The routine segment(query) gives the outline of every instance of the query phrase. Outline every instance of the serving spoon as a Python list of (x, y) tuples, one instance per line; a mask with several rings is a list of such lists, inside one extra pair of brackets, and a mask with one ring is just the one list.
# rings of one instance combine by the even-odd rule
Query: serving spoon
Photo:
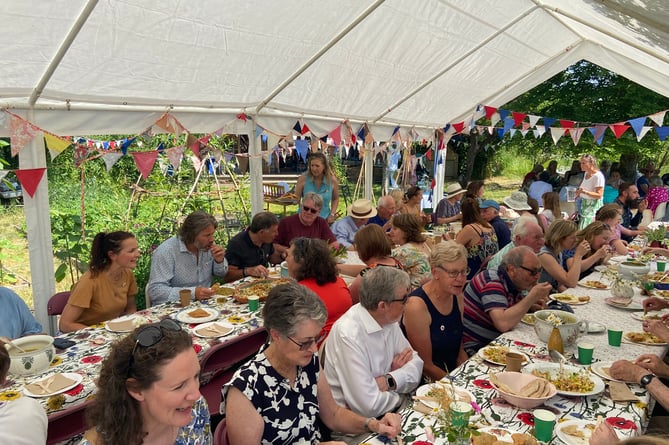
[(6, 343), (9, 345), (14, 348), (18, 349), (20, 352), (24, 353), (28, 352), (22, 348), (17, 344), (15, 343), (11, 340), (10, 340)]
[(560, 375), (563, 375), (564, 372), (563, 365), (568, 362), (565, 356), (558, 351), (553, 349), (552, 349), (548, 351), (551, 358), (553, 362), (558, 362), (560, 367)]

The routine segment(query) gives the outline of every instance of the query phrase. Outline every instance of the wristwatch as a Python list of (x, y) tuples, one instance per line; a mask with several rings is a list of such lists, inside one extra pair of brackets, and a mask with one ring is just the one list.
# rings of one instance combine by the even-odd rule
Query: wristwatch
[(646, 374), (648, 375), (644, 375), (640, 380), (640, 385), (642, 388), (646, 388), (646, 387), (656, 376), (653, 374)]
[(390, 391), (391, 390), (395, 391), (397, 387), (396, 382), (392, 375), (390, 374), (386, 374), (385, 376), (387, 385)]

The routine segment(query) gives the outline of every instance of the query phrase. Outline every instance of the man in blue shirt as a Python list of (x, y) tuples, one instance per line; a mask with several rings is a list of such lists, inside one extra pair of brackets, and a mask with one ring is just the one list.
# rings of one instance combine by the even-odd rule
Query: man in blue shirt
[(368, 224), (376, 224), (380, 226), (385, 230), (389, 230), (389, 223), (392, 217), (396, 212), (397, 210), (394, 198), (390, 195), (384, 195), (379, 198), (377, 208), (377, 214), (369, 219)]
[(38, 334), (43, 332), (42, 326), (34, 317), (24, 301), (12, 290), (5, 287), (0, 287), (0, 337), (5, 337), (13, 339), (32, 334)]
[(331, 227), (332, 231), (340, 245), (345, 247), (349, 250), (354, 250), (354, 237), (358, 230), (363, 226), (368, 223), (369, 219), (377, 214), (377, 210), (373, 208), (370, 200), (364, 199), (360, 199), (355, 201), (349, 206), (346, 217), (335, 222)]

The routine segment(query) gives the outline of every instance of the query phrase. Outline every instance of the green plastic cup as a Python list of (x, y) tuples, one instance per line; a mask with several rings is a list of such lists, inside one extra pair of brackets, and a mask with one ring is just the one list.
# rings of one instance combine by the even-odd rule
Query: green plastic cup
[(550, 411), (542, 409), (538, 409), (533, 411), (534, 419), (534, 435), (537, 440), (548, 443), (552, 440), (553, 432), (556, 422), (556, 415)]
[(622, 329), (616, 328), (609, 328), (607, 332), (608, 332), (608, 342), (610, 346), (614, 346), (617, 347), (621, 346), (622, 337), (622, 333), (623, 333)]
[(250, 312), (254, 312), (259, 310), (259, 296), (255, 295), (252, 295), (248, 296), (248, 305)]
[(585, 365), (590, 365), (592, 362), (593, 353), (594, 349), (594, 345), (586, 342), (582, 342), (577, 345), (578, 349), (578, 363)]
[(470, 416), (473, 412), (473, 407), (468, 403), (459, 401), (450, 403), (449, 407), (451, 411), (452, 426), (461, 427), (468, 425)]
[(666, 262), (664, 261), (657, 261), (656, 263), (657, 271), (660, 272), (664, 272), (666, 267)]

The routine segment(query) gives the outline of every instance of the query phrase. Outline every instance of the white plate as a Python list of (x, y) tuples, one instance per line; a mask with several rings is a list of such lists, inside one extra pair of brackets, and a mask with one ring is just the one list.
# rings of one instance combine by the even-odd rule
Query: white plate
[(604, 379), (614, 381), (621, 382), (623, 381), (614, 378), (608, 373), (606, 369), (608, 369), (612, 366), (613, 362), (599, 362), (591, 364), (591, 371)]
[[(196, 328), (193, 331), (196, 336), (203, 338), (214, 338), (223, 337), (231, 334), (234, 332), (234, 328), (232, 324), (222, 321), (212, 321), (214, 322), (209, 322), (201, 324)], [(213, 325), (217, 325), (223, 328), (229, 329), (228, 333), (212, 335), (202, 334), (199, 331)]]
[(517, 433), (522, 434), (521, 432), (517, 431), (513, 431), (505, 428), (495, 427), (485, 427), (476, 429), (482, 433), (484, 432), (496, 436), (497, 440), (503, 442), (513, 443), (512, 435)]
[[(65, 392), (75, 387), (80, 384), (83, 380), (83, 376), (79, 374), (75, 373), (60, 373), (64, 376), (74, 381), (74, 383), (68, 386), (57, 391), (45, 394), (35, 394), (30, 391), (25, 387), (23, 389), (24, 394), (30, 397), (37, 398), (42, 398), (47, 397)], [(58, 373), (53, 373), (42, 377), (38, 380), (44, 380)]]
[[(586, 396), (598, 394), (605, 390), (605, 386), (604, 381), (598, 376), (591, 373), (589, 375), (590, 380), (594, 383), (594, 387), (591, 391), (583, 393), (577, 392), (557, 390), (558, 394), (570, 396)], [(531, 373), (535, 369), (541, 372), (549, 371), (551, 376), (556, 376), (560, 371), (560, 365), (556, 363), (531, 363), (523, 368), (522, 372), (527, 373)], [(564, 370), (567, 372), (581, 372), (585, 369), (576, 366), (564, 365)]]
[(609, 259), (609, 263), (613, 263), (616, 264), (621, 263), (628, 260), (626, 255), (621, 255), (619, 256), (614, 256)]
[(619, 309), (628, 310), (639, 311), (643, 309), (643, 307), (640, 302), (633, 301), (627, 306), (623, 306), (615, 304), (611, 302), (612, 298), (612, 297), (608, 298), (604, 298), (606, 299), (604, 300), (606, 304)]
[[(589, 445), (589, 439), (596, 425), (596, 420), (567, 420), (556, 425), (556, 432), (559, 439), (567, 445)], [(566, 433), (562, 430), (570, 426), (576, 426), (579, 430), (584, 432), (584, 438), (580, 438)], [(586, 425), (592, 425), (593, 429), (586, 428)]]
[(600, 323), (591, 321), (589, 322), (588, 323), (588, 333), (601, 333), (606, 331), (606, 326)]
[[(587, 288), (597, 290), (609, 290), (610, 286), (600, 280), (590, 280), (586, 279), (578, 282), (578, 285)], [(599, 287), (593, 286), (588, 283), (592, 281), (600, 283), (606, 287)]]
[[(452, 385), (447, 382), (443, 383), (432, 383), (423, 385), (417, 388), (416, 395), (420, 397), (430, 397), (426, 394), (434, 387), (446, 387), (448, 391)], [(465, 389), (458, 388), (454, 388), (456, 399), (459, 401), (463, 401), (468, 403), (476, 400), (472, 393)], [(430, 400), (420, 400), (423, 404), (431, 408), (438, 408), (438, 402)]]
[(635, 344), (645, 345), (650, 346), (667, 346), (666, 342), (655, 343), (651, 342), (639, 341), (638, 342), (627, 338), (627, 334), (629, 334), (629, 332), (623, 332), (622, 341), (626, 343)]
[(534, 314), (526, 314), (521, 318), (521, 322), (533, 326), (536, 324), (536, 319)]
[[(485, 355), (486, 351), (492, 348), (498, 348), (503, 346), (487, 346), (480, 349), (477, 353), (478, 356), (484, 360), (497, 365), (501, 365), (505, 366), (507, 362), (502, 362), (496, 361), (490, 358)], [(526, 359), (523, 364), (531, 362), (530, 361), (529, 357), (524, 353), (518, 350), (506, 347), (510, 353), (511, 352), (516, 353), (522, 355)]]
[[(636, 319), (637, 320), (643, 321), (647, 319), (650, 320), (659, 319), (664, 315), (668, 314), (669, 312), (665, 311), (666, 310), (663, 310), (659, 311), (649, 311), (645, 316), (643, 311), (639, 312), (635, 312), (631, 314), (632, 318)], [(654, 318), (654, 317), (658, 317), (659, 318)]]
[[(126, 333), (131, 332), (137, 327), (148, 322), (145, 319), (134, 314), (124, 316), (105, 322), (105, 329), (110, 332), (119, 333)], [(109, 322), (118, 323), (128, 321), (133, 319), (133, 327), (126, 329), (117, 329), (109, 326)]]
[(555, 294), (548, 295), (550, 299), (571, 305), (582, 305), (586, 304), (590, 302), (591, 298), (585, 301), (579, 300), (579, 295), (564, 293), (559, 293)]
[[(219, 311), (215, 309), (211, 308), (203, 307), (193, 308), (185, 309), (178, 313), (175, 318), (183, 323), (196, 324), (212, 321), (217, 319), (219, 315)], [(197, 309), (201, 309), (209, 313), (209, 316), (203, 317), (192, 317), (187, 314)]]

